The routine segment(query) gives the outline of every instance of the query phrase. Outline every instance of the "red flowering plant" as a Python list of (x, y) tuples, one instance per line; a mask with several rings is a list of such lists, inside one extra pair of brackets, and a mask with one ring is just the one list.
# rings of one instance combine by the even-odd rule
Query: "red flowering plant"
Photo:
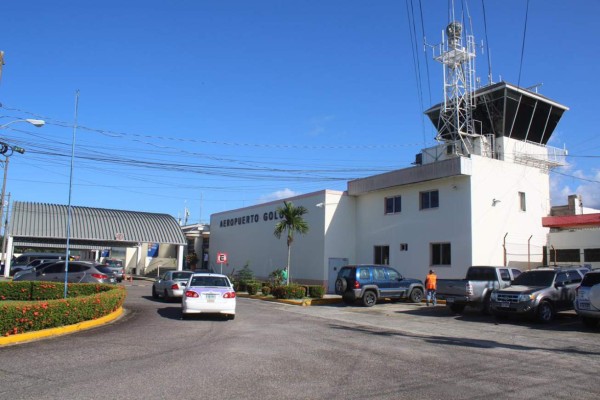
[[(115, 311), (122, 306), (126, 296), (125, 288), (121, 286), (94, 284), (69, 284), (67, 288), (68, 297), (63, 300), (64, 290), (64, 284), (39, 282), (0, 282), (0, 335), (4, 336), (73, 324), (102, 317)], [(26, 288), (25, 293), (20, 289)], [(25, 294), (29, 295), (25, 298)]]

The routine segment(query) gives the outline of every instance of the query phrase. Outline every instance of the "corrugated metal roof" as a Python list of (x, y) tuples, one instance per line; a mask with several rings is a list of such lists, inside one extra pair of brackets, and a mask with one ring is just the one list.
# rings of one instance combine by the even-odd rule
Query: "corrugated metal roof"
[[(80, 245), (87, 244), (95, 246), (104, 246), (109, 243), (113, 246), (139, 242), (185, 245), (186, 240), (180, 226), (172, 216), (163, 214), (72, 206), (70, 240)], [(15, 201), (13, 206), (9, 231), (15, 242), (41, 242), (54, 239), (66, 240), (67, 234), (67, 226), (68, 206), (39, 203), (21, 202)]]

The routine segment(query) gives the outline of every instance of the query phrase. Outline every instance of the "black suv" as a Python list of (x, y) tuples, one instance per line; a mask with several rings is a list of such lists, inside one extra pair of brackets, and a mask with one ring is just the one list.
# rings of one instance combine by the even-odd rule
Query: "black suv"
[(382, 298), (401, 299), (407, 299), (412, 302), (419, 303), (423, 299), (424, 287), (422, 281), (416, 279), (404, 278), (397, 270), (386, 265), (356, 265), (352, 266), (345, 266), (340, 269), (335, 285), (336, 294), (342, 295), (344, 302), (351, 304), (357, 300), (361, 300), (362, 304), (367, 307), (374, 306), (378, 300)]

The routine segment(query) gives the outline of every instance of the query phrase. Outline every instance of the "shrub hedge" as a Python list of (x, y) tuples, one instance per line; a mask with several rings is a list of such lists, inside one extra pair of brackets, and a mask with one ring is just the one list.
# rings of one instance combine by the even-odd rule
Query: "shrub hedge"
[(68, 284), (67, 289), (68, 297), (64, 299), (64, 283), (23, 281), (21, 282), (0, 282), (0, 335), (4, 336), (74, 324), (103, 317), (115, 311), (123, 305), (126, 295), (125, 287), (105, 284)]

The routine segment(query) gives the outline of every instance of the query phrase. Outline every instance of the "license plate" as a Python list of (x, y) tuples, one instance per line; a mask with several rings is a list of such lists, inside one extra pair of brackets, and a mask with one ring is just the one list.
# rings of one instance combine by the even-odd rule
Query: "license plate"
[(588, 302), (583, 301), (579, 301), (578, 303), (578, 307), (581, 309), (589, 310), (590, 308), (590, 303)]
[(214, 303), (216, 298), (216, 295), (212, 294), (207, 294), (206, 297), (208, 303)]
[(506, 302), (502, 302), (500, 306), (503, 308), (508, 308), (510, 307), (510, 303)]
[(447, 299), (446, 297), (446, 302), (448, 303), (452, 303), (454, 302), (454, 298), (452, 297), (448, 297)]

